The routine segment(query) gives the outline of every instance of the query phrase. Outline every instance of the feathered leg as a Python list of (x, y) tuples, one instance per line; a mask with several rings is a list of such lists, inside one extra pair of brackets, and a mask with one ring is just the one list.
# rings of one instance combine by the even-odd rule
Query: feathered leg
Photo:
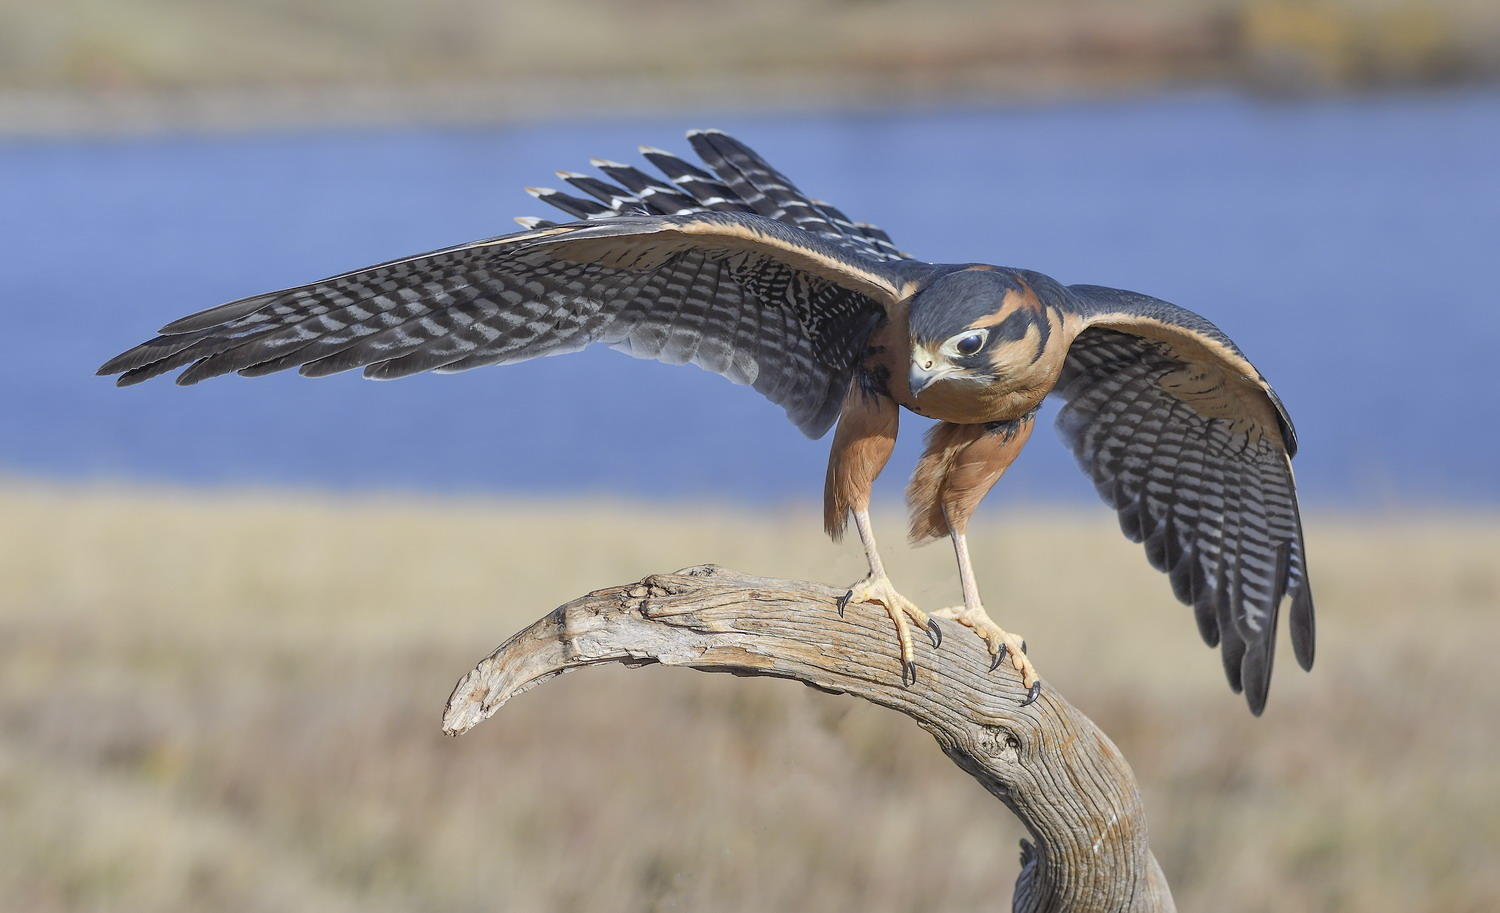
[(853, 515), (869, 567), (869, 574), (840, 599), (841, 612), (850, 602), (878, 602), (886, 609), (896, 629), (904, 680), (915, 681), (916, 671), (910, 622), (926, 627), (935, 646), (941, 641), (940, 631), (915, 604), (895, 590), (888, 577), (881, 560), (869, 516), (869, 499), (873, 483), (886, 463), (894, 446), (898, 423), (898, 408), (889, 396), (856, 378), (847, 396), (831, 449), (825, 491), (825, 528), (836, 541), (842, 537), (849, 514)]
[(912, 511), (912, 539), (918, 542), (946, 534), (953, 542), (965, 605), (934, 611), (932, 617), (953, 619), (973, 630), (985, 643), (993, 658), (992, 670), (1008, 659), (1029, 691), (1025, 703), (1034, 701), (1040, 690), (1040, 679), (1025, 652), (1024, 640), (998, 626), (983, 608), (965, 534), (967, 523), (977, 505), (1015, 459), (1032, 431), (1033, 417), (1029, 415), (1012, 422), (975, 425), (939, 424), (930, 434), (928, 448), (914, 474), (907, 493)]

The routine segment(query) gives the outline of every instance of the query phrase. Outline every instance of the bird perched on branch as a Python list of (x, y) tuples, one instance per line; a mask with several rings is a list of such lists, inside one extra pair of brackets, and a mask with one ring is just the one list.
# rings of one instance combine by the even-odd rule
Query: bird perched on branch
[[(1272, 388), (1225, 334), (1193, 312), (1145, 295), (1092, 285), (1065, 286), (1040, 272), (980, 264), (936, 264), (909, 258), (881, 231), (805, 194), (745, 145), (719, 131), (693, 131), (689, 142), (711, 172), (656, 148), (641, 148), (661, 177), (615, 161), (592, 160), (606, 179), (558, 171), (582, 196), (532, 187), (531, 194), (572, 217), (565, 223), (519, 218), (525, 230), (347, 272), (305, 286), (253, 296), (181, 318), (100, 368), (127, 386), (178, 368), (181, 385), (232, 372), (252, 377), (292, 368), (313, 377), (355, 369), (376, 380), (502, 364), (604, 344), (637, 357), (697, 365), (764, 394), (814, 439), (837, 423), (825, 482), (825, 527), (837, 540), (851, 515), (869, 563), (869, 575), (842, 600), (880, 603), (894, 622), (904, 676), (916, 677), (911, 626), (927, 627), (936, 647), (942, 635), (932, 616), (954, 619), (982, 637), (996, 668), (1008, 658), (1034, 700), (1041, 685), (1020, 638), (997, 625), (982, 604), (965, 537), (968, 518), (1026, 444), (1044, 397), (1063, 398), (1058, 428), (1101, 495), (1194, 613), (1202, 638), (1220, 648), (1230, 684), (1258, 715), (1267, 699), (1280, 606), (1289, 601), (1291, 640), (1300, 665), (1311, 668), (1314, 639), (1313, 607), (1290, 459), (1297, 449), (1292, 424)], [(950, 536), (956, 554), (964, 605), (927, 614), (895, 590), (883, 567), (869, 518), (870, 488), (892, 452), (901, 407), (937, 420), (908, 489), (913, 541)]]

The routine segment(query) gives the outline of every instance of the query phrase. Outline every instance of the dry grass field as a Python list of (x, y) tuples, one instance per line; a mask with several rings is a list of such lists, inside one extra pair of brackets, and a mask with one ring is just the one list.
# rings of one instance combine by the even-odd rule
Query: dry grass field
[[(588, 671), (546, 685), (459, 741), (438, 734), (439, 711), (455, 679), (513, 630), (588, 589), (709, 560), (764, 574), (850, 580), (862, 571), (857, 547), (827, 544), (811, 513), (692, 508), (632, 512), (630, 505), (537, 504), (287, 494), (53, 489), (13, 482), (0, 487), (0, 895), (13, 911), (655, 911), (969, 911), (1007, 908), (1020, 827), (903, 717), (787, 683), (657, 669)], [(1184, 911), (1496, 911), (1500, 902), (1500, 681), (1494, 656), (1500, 633), (1500, 517), (1311, 517), (1311, 552), (1321, 615), (1318, 669), (1304, 676), (1284, 652), (1266, 716), (1256, 721), (1225, 687), (1217, 656), (1201, 645), (1187, 612), (1103, 511), (988, 513), (972, 539), (993, 610), (1028, 639), (1042, 673), (1117, 740), (1142, 780), (1157, 851)], [(898, 510), (883, 510), (893, 575), (915, 599), (934, 607), (957, 599), (946, 548), (899, 549)]]

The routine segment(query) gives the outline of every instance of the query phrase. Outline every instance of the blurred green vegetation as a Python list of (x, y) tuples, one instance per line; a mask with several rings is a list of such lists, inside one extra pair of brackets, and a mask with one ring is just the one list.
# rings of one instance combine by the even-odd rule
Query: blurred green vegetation
[[(814, 513), (589, 504), (54, 488), (0, 486), (0, 907), (32, 913), (87, 911), (589, 911), (967, 911), (1003, 908), (1017, 869), (1018, 824), (905, 718), (789, 683), (657, 669), (584, 671), (524, 696), (462, 740), (439, 734), (440, 709), (456, 678), (510, 633), (584, 591), (710, 560), (758, 573), (851, 581), (863, 572), (857, 546), (827, 543)], [(1166, 584), (1103, 508), (1076, 512), (1008, 511), (970, 534), (991, 611), (1026, 637), (1043, 675), (1100, 724), (1126, 753), (1142, 783), (1154, 846), (1183, 910), (1491, 913), (1500, 907), (1499, 687), (1491, 654), (1500, 629), (1500, 516), (1307, 518), (1320, 620), (1318, 668), (1304, 675), (1283, 651), (1266, 716), (1252, 719)], [(877, 510), (888, 564), (900, 588), (928, 607), (953, 603), (958, 591), (948, 548), (902, 549), (899, 508)]]
[(1042, 3), (1025, 0), (658, 0), (549, 0), (545, 3), (468, 0), (127, 0), (0, 1), (0, 88), (80, 91), (222, 87), (390, 86), (623, 76), (652, 79), (690, 95), (704, 77), (752, 80), (758, 75), (801, 75), (812, 89), (819, 80), (848, 80), (852, 91), (882, 90), (893, 78), (916, 87), (1022, 90), (1241, 77), (1253, 84), (1283, 90), (1480, 78), (1500, 73), (1500, 6), (1489, 0), (1094, 0)]

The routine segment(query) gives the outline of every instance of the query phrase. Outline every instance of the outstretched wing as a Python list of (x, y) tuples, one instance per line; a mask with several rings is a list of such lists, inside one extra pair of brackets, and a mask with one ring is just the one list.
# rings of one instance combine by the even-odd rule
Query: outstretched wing
[(711, 211), (672, 216), (630, 215), (539, 228), (385, 263), (302, 286), (233, 302), (169, 323), (159, 336), (116, 357), (99, 369), (126, 386), (184, 366), (177, 383), (188, 384), (232, 371), (251, 377), (295, 367), (310, 377), (363, 367), (366, 377), (389, 379), (429, 370), (448, 372), (568, 352), (598, 341), (642, 358), (694, 364), (755, 389), (779, 405), (808, 436), (821, 436), (836, 418), (854, 364), (887, 307), (907, 294), (907, 270), (793, 226), (755, 214)]
[(1245, 692), (1252, 713), (1262, 712), (1269, 686), (1280, 606), (1289, 597), (1292, 644), (1300, 665), (1310, 669), (1314, 651), (1314, 613), (1290, 457), (1297, 449), (1292, 425), (1274, 391), (1228, 337), (1200, 316), (1154, 298), (1102, 287), (1072, 285), (1071, 292), (1086, 324), (1072, 344), (1056, 391), (1068, 401), (1058, 417), (1059, 430), (1104, 500), (1118, 511), (1123, 532), (1134, 541), (1144, 542), (1151, 565), (1169, 574), (1176, 596), (1194, 609), (1201, 634), (1209, 646), (1219, 646), (1232, 689)]

